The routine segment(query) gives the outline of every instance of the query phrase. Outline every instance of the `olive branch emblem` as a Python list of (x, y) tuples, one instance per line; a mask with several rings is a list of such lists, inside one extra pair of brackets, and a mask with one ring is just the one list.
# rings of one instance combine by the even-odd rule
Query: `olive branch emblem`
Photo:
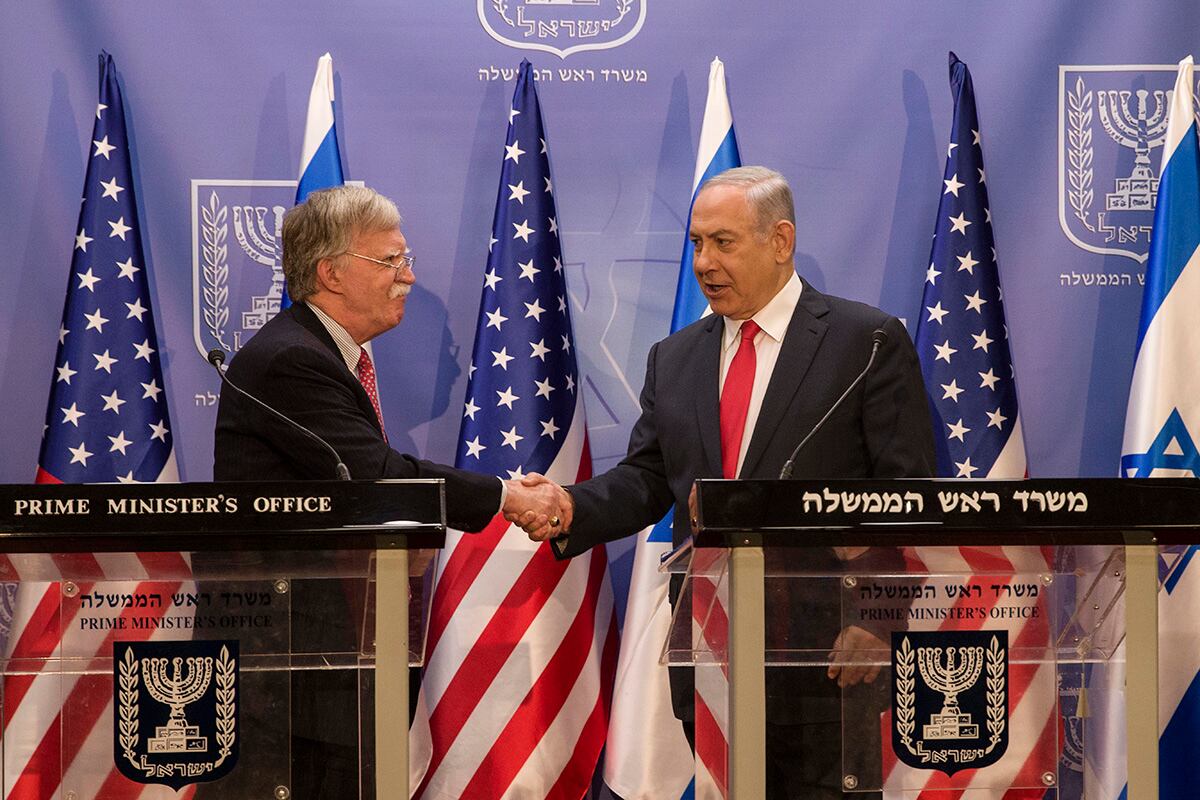
[(229, 320), (228, 297), (228, 279), (229, 275), (227, 239), (228, 235), (228, 208), (220, 203), (214, 190), (207, 205), (201, 208), (203, 244), (202, 248), (204, 289), (203, 296), (205, 305), (204, 318), (209, 332), (225, 351), (233, 350), (225, 340), (225, 326)]
[(141, 768), (134, 753), (138, 740), (138, 713), (137, 696), (139, 680), (139, 662), (133, 655), (132, 648), (127, 648), (119, 669), (119, 728), (120, 734), (119, 739), (123, 754), (129, 762), (136, 767)]
[(1094, 177), (1093, 162), (1094, 149), (1092, 145), (1093, 92), (1086, 89), (1081, 77), (1076, 80), (1075, 87), (1066, 94), (1069, 106), (1068, 117), (1068, 157), (1070, 164), (1067, 175), (1071, 186), (1068, 197), (1075, 215), (1089, 231), (1095, 232), (1095, 227), (1089, 220), (1091, 206), (1095, 197), (1092, 186)]
[(999, 646), (998, 639), (993, 636), (989, 645), (987, 653), (987, 729), (990, 735), (985, 753), (990, 753), (999, 743), (1006, 726), (1006, 698), (1007, 694), (1004, 675), (1005, 650)]
[(905, 636), (896, 655), (896, 684), (895, 713), (896, 729), (903, 744), (914, 756), (919, 755), (912, 742), (912, 734), (915, 728), (915, 684), (914, 671), (915, 653), (912, 648), (909, 639)]
[(493, 7), (496, 11), (507, 24), (512, 27), (516, 25), (508, 15), (507, 10), (507, 4), (506, 0), (492, 0)]

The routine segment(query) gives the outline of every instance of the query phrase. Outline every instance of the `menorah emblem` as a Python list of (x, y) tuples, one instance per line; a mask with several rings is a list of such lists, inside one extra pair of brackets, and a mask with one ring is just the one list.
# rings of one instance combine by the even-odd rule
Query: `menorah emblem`
[(940, 713), (931, 715), (929, 723), (923, 726), (923, 738), (930, 740), (977, 738), (979, 734), (979, 726), (973, 723), (970, 714), (961, 712), (958, 702), (958, 694), (974, 686), (982, 671), (984, 656), (984, 648), (975, 646), (951, 647), (944, 648), (938, 647), (917, 647), (917, 661), (921, 677), (928, 686), (944, 695), (944, 702)]
[[(1106, 210), (1111, 211), (1153, 211), (1159, 181), (1154, 173), (1150, 158), (1151, 149), (1163, 145), (1167, 122), (1167, 113), (1172, 90), (1110, 90), (1097, 92), (1099, 114), (1104, 129), (1117, 144), (1133, 149), (1135, 153), (1134, 165), (1128, 177), (1115, 179), (1115, 192), (1106, 194)], [(1154, 97), (1155, 109), (1150, 113), (1148, 101), (1149, 97)], [(1136, 111), (1130, 107), (1130, 100), (1136, 96)]]
[[(201, 736), (199, 727), (188, 724), (184, 714), (184, 707), (202, 697), (208, 688), (212, 677), (214, 662), (212, 657), (147, 658), (144, 663), (146, 689), (155, 700), (170, 707), (170, 715), (166, 726), (156, 726), (156, 735), (147, 740), (148, 753), (162, 753), (206, 752), (208, 748), (208, 737)], [(168, 677), (168, 663), (173, 669)]]
[(251, 310), (242, 313), (242, 328), (249, 330), (258, 330), (280, 310), (285, 281), (282, 265), (282, 241), (281, 230), (285, 207), (277, 205), (270, 208), (264, 206), (236, 206), (232, 207), (235, 237), (245, 254), (254, 262), (272, 268), (272, 282), (268, 294), (252, 296)]

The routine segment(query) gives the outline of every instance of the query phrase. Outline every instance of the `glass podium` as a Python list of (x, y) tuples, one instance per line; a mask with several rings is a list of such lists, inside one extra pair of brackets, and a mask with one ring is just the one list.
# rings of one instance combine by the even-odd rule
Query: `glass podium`
[[(1200, 540), (1196, 481), (988, 481), (698, 481), (698, 527), (692, 543), (673, 552), (664, 562), (678, 593), (663, 657), (668, 665), (693, 667), (698, 797), (762, 798), (769, 778), (765, 754), (831, 766), (817, 782), (845, 792), (944, 792), (1026, 790), (1031, 797), (1056, 788), (1062, 798), (1077, 796), (1085, 763), (1126, 759), (1130, 798), (1157, 798), (1157, 587), (1190, 541)], [(1126, 727), (1127, 750), (1116, 754), (1102, 746), (1104, 726), (1115, 723)]]
[(184, 788), (197, 797), (302, 799), (318, 774), (345, 798), (394, 798), (408, 795), (409, 666), (422, 664), (434, 552), (444, 541), (444, 502), (441, 481), (381, 481), (377, 482), (39, 486), (0, 486), (0, 630), (5, 654), (1, 703), (4, 796), (176, 798)]

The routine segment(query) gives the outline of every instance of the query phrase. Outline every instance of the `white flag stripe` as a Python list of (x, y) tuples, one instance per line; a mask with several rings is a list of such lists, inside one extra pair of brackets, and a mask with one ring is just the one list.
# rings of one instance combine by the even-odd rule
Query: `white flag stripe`
[(138, 581), (150, 577), (141, 561), (135, 553), (95, 553), (94, 557), (104, 575), (118, 575), (133, 581)]
[(311, 89), (298, 174), (302, 176), (307, 166), (334, 125), (333, 105), (334, 93), (333, 67), (331, 54), (327, 52), (319, 60)]
[(42, 598), (47, 588), (47, 584), (41, 581), (23, 580), (17, 584), (17, 591), (14, 602), (13, 635), (9, 636), (5, 644), (5, 658), (11, 658), (15, 647), (19, 639), (19, 632), (24, 631)]
[(1195, 621), (1195, 609), (1200, 608), (1200, 580), (1195, 580), (1194, 576), (1188, 576), (1178, 581), (1171, 592), (1159, 592), (1159, 618), (1165, 620), (1176, 619), (1189, 621), (1183, 625), (1160, 627), (1159, 636), (1160, 652), (1173, 654), (1170, 669), (1159, 669), (1159, 720), (1160, 730), (1165, 729), (1185, 693), (1200, 670), (1200, 650), (1195, 646), (1196, 636), (1193, 626)]
[(714, 58), (710, 67), (709, 86), (698, 149), (696, 166), (692, 186), (694, 194), (703, 176), (733, 125), (732, 113), (728, 98), (724, 66), (719, 58)]
[[(624, 800), (656, 800), (639, 788), (653, 785), (665, 770), (677, 770), (685, 785), (692, 759), (671, 706), (666, 670), (657, 665), (670, 628), (671, 608), (668, 598), (669, 582), (658, 573), (659, 553), (666, 549), (663, 545), (645, 541), (653, 529), (646, 529), (639, 534), (630, 581), (630, 591), (614, 689), (610, 727), (610, 756), (619, 756), (605, 759), (605, 784)], [(643, 730), (648, 748), (622, 748), (618, 754), (612, 746), (615, 730)], [(629, 620), (642, 620), (642, 625), (630, 626)]]
[(1026, 478), (1027, 464), (1020, 414), (1018, 413), (1013, 425), (1013, 429), (999, 455), (986, 476), (990, 479), (1002, 479), (1017, 480)]

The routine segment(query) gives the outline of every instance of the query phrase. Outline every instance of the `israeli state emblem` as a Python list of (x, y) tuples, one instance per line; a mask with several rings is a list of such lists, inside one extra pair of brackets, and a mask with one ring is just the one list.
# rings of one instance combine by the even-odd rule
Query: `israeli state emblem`
[(238, 641), (114, 642), (114, 760), (121, 773), (131, 780), (143, 784), (162, 784), (176, 790), (193, 783), (215, 781), (231, 772), (238, 760)]
[(892, 748), (899, 761), (917, 769), (938, 770), (952, 776), (958, 770), (987, 767), (1002, 758), (1008, 746), (1008, 662), (1007, 631), (913, 631), (892, 633)]
[(537, 50), (552, 53), (564, 59), (575, 52), (615, 48), (632, 39), (641, 29), (645, 20), (647, 0), (477, 0), (477, 11), (481, 25), (494, 40), (515, 48)]
[(1071, 243), (1091, 253), (1123, 256), (1144, 265), (1148, 255), (1169, 106), (1177, 71), (1176, 64), (1160, 65), (1059, 66), (1059, 216), (1062, 229)]

